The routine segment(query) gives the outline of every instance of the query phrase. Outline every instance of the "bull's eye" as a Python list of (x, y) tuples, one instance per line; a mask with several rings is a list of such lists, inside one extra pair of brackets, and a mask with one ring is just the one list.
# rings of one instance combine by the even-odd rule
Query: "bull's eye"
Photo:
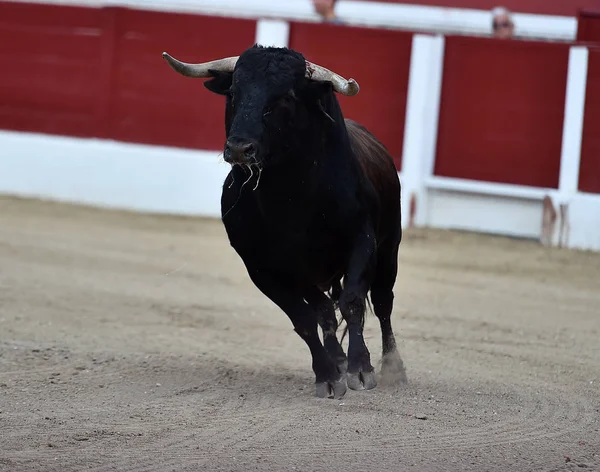
[(288, 94), (288, 95), (281, 96), (266, 105), (263, 111), (263, 119), (268, 126), (272, 126), (278, 129), (283, 125), (290, 125), (293, 120), (294, 107), (295, 103), (294, 97)]

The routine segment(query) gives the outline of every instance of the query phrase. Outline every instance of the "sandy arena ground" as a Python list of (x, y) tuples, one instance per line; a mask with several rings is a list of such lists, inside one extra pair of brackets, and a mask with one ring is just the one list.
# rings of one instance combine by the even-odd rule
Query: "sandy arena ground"
[[(138, 215), (11, 199), (0, 199), (0, 471), (334, 471), (600, 471), (600, 255), (547, 248), (528, 242), (443, 231), (407, 231), (401, 250), (394, 323), (409, 378), (409, 386), (349, 392), (343, 400), (313, 398), (313, 380), (308, 349), (293, 331), (289, 319), (255, 289), (227, 241), (220, 221)], [(374, 363), (379, 363), (381, 346), (377, 319), (371, 314), (367, 321), (367, 339)]]

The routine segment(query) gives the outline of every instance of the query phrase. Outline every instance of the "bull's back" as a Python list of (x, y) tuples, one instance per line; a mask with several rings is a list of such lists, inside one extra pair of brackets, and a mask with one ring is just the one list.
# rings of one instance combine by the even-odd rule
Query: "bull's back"
[(401, 194), (400, 184), (396, 168), (392, 157), (384, 145), (363, 126), (350, 119), (345, 120), (352, 148), (366, 177), (371, 183), (377, 194), (380, 203), (379, 228), (381, 235), (389, 236), (389, 233), (400, 230)]

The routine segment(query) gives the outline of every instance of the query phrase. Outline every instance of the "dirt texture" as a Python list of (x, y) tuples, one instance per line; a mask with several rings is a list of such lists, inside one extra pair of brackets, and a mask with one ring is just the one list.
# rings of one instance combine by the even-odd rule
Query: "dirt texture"
[[(315, 398), (309, 351), (293, 330), (289, 319), (252, 285), (238, 256), (229, 245), (220, 221), (135, 214), (6, 198), (0, 199), (0, 471), (9, 471), (401, 471), (599, 471), (600, 462), (600, 254), (544, 248), (533, 242), (447, 231), (407, 230), (401, 247), (393, 323), (409, 379), (408, 386), (381, 386), (369, 391), (349, 391), (342, 400)], [(368, 314), (365, 336), (375, 365), (381, 358), (381, 340), (377, 318)]]

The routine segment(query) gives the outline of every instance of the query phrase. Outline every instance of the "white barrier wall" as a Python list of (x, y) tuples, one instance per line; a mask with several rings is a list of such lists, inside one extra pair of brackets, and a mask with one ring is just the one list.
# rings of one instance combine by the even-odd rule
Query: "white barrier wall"
[(0, 161), (0, 193), (25, 197), (32, 197), (138, 211), (220, 217), (220, 190), (229, 168), (217, 152), (199, 151), (124, 143), (114, 141), (0, 131), (0, 147), (2, 154)]

